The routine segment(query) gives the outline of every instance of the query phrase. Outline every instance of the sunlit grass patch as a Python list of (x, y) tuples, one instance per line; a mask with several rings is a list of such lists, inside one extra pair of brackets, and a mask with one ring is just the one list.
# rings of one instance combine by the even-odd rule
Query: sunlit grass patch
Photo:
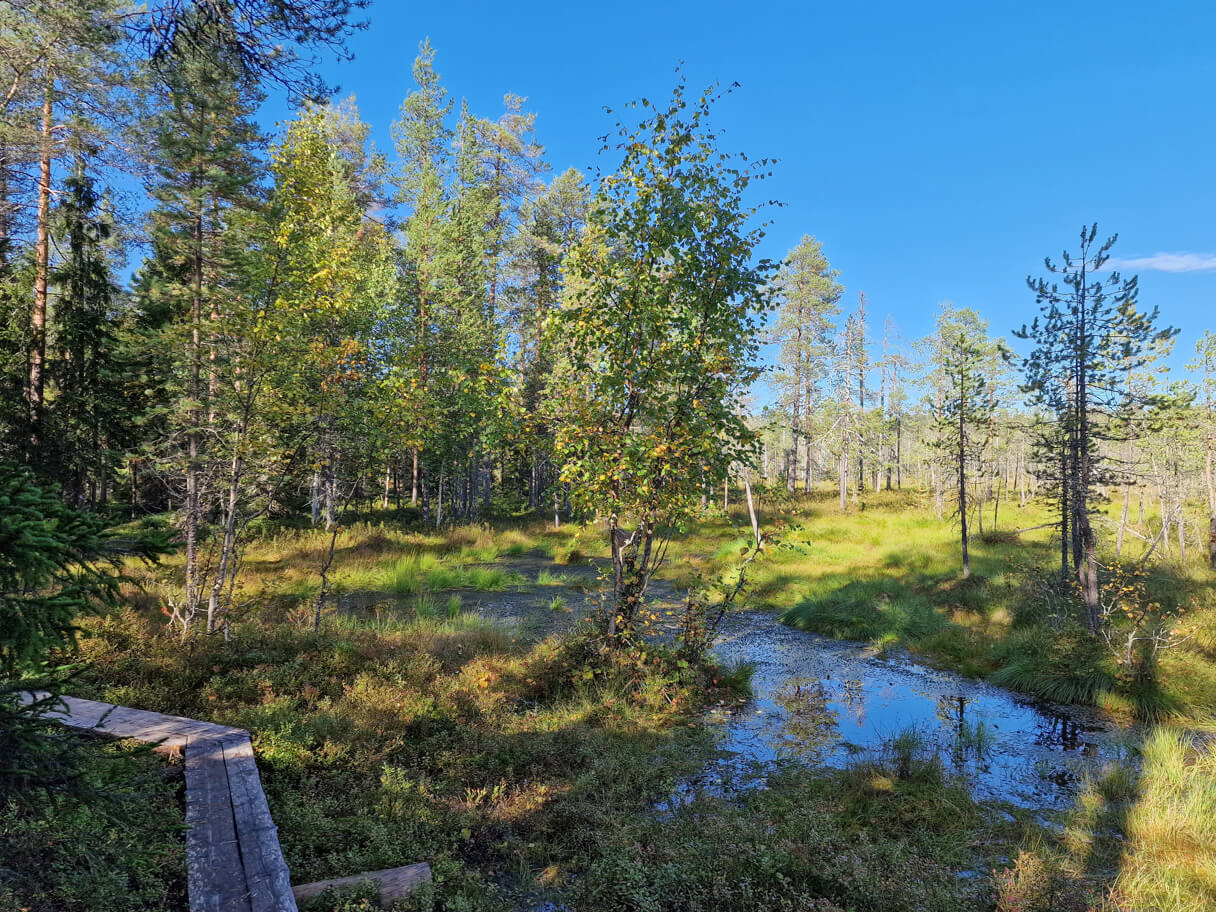
[(556, 572), (550, 570), (546, 568), (539, 571), (536, 580), (537, 586), (568, 586), (575, 582), (575, 577), (571, 574)]
[(1115, 890), (1129, 909), (1166, 909), (1188, 912), (1211, 909), (1216, 902), (1216, 750), (1209, 744), (1198, 745), (1192, 737), (1164, 727), (1151, 734), (1143, 749), (1143, 772), (1135, 801), (1127, 813), (1126, 832), (1128, 842)]

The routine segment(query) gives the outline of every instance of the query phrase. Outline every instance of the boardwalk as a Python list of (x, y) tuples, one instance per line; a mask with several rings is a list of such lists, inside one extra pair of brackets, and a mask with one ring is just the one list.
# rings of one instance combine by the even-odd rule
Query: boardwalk
[(62, 697), (63, 708), (46, 714), (68, 727), (114, 737), (157, 743), (161, 749), (184, 750), (186, 790), (186, 842), (189, 912), (297, 912), (296, 894), (306, 899), (328, 886), (353, 884), (368, 878), (379, 883), (384, 906), (430, 878), (430, 869), (425, 863), (297, 887), (294, 892), (259, 776), (248, 731), (242, 729), (71, 697)]

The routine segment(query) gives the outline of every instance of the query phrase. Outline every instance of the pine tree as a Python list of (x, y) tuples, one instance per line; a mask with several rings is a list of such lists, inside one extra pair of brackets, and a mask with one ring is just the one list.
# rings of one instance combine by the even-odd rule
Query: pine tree
[(407, 279), (403, 284), (413, 300), (412, 350), (409, 354), (410, 391), (419, 401), (409, 410), (415, 417), (417, 432), (411, 455), (411, 505), (419, 502), (422, 443), (438, 424), (433, 412), (436, 400), (431, 391), (435, 330), (442, 316), (441, 303), (448, 271), (444, 238), (448, 202), (445, 182), (452, 166), (448, 147), (453, 135), (444, 122), (453, 107), (434, 67), (435, 53), (428, 40), (421, 45), (412, 69), (417, 89), (403, 100), (400, 118), (391, 125), (400, 169), (395, 178), (397, 200), (408, 212), (404, 226)]
[(161, 322), (163, 336), (158, 342), (163, 372), (170, 377), (165, 444), (158, 455), (173, 477), (184, 480), (181, 515), (186, 554), (183, 628), (188, 628), (204, 597), (206, 569), (200, 557), (200, 526), (212, 509), (207, 481), (226, 456), (206, 453), (207, 443), (217, 440), (218, 398), (222, 372), (231, 368), (225, 323), (244, 291), (240, 278), (244, 241), (232, 233), (233, 224), (259, 205), (261, 166), (255, 151), (262, 138), (252, 121), (252, 112), (261, 99), (260, 91), (217, 41), (201, 41), (190, 53), (181, 53), (163, 66), (161, 97), (150, 131), (157, 150), (156, 179), (150, 191), (156, 204), (149, 217), (154, 252), (140, 279), (143, 310), (162, 310), (170, 318)]
[[(545, 488), (555, 482), (552, 427), (545, 410), (545, 391), (554, 363), (553, 352), (542, 328), (561, 297), (563, 260), (580, 236), (588, 216), (590, 202), (587, 184), (580, 172), (571, 169), (559, 175), (532, 200), (525, 205), (520, 232), (511, 239), (508, 249), (510, 279), (503, 290), (514, 351), (520, 414), (514, 443), (519, 447), (529, 508), (539, 509)], [(553, 486), (555, 523), (559, 521), (558, 490)]]
[[(0, 190), (0, 243), (5, 261), (21, 231), (32, 231), (32, 260), (25, 391), (27, 410), (23, 430), (27, 460), (39, 460), (44, 454), (48, 338), (51, 331), (49, 293), (53, 255), (51, 234), (52, 198), (57, 195), (56, 164), (63, 158), (89, 148), (95, 156), (104, 150), (110, 158), (122, 150), (110, 137), (121, 133), (130, 87), (135, 81), (129, 59), (121, 53), (120, 0), (38, 0), (29, 4), (7, 5), (1, 13), (10, 79), (0, 100), (0, 147), (3, 151), (3, 186)], [(17, 187), (8, 180), (13, 162), (26, 160), (37, 172), (30, 187)]]
[[(31, 788), (62, 790), (71, 787), (76, 773), (72, 742), (47, 731), (42, 714), (56, 705), (66, 663), (54, 657), (74, 645), (79, 616), (118, 603), (122, 551), (105, 535), (102, 517), (64, 505), (55, 487), (23, 467), (0, 460), (0, 799)], [(29, 703), (23, 700), (23, 692), (41, 689), (46, 695)], [(147, 556), (157, 550), (144, 544), (140, 549)]]
[(782, 404), (789, 414), (792, 442), (787, 458), (787, 483), (792, 491), (797, 482), (800, 445), (805, 448), (804, 490), (809, 491), (812, 479), (813, 455), (812, 415), (819, 408), (824, 392), (822, 388), (832, 347), (832, 320), (838, 313), (843, 287), (837, 282), (838, 272), (831, 268), (819, 242), (809, 236), (804, 236), (787, 256), (774, 282), (780, 303), (775, 328), (775, 338), (780, 341), (783, 370), (778, 379)]
[(946, 307), (938, 316), (936, 337), (939, 360), (936, 366), (944, 393), (941, 406), (935, 417), (937, 436), (935, 442), (954, 503), (954, 513), (960, 528), (962, 576), (970, 577), (970, 539), (968, 519), (974, 503), (970, 491), (995, 403), (992, 397), (991, 381), (986, 375), (990, 352), (996, 346), (988, 339), (986, 322), (970, 309), (954, 309)]
[(1105, 455), (1098, 443), (1117, 433), (1113, 420), (1133, 404), (1131, 394), (1119, 381), (1120, 372), (1138, 369), (1152, 341), (1173, 336), (1174, 329), (1155, 330), (1157, 311), (1137, 311), (1138, 278), (1123, 279), (1117, 271), (1102, 274), (1117, 235), (1096, 246), (1097, 224), (1081, 230), (1078, 254), (1064, 253), (1061, 265), (1045, 259), (1046, 269), (1059, 280), (1027, 278), (1041, 311), (1029, 328), (1024, 325), (1017, 335), (1035, 342), (1035, 347), (1023, 361), (1027, 390), (1034, 403), (1052, 412), (1056, 422), (1054, 434), (1062, 480), (1061, 504), (1071, 531), (1074, 561), (1087, 627), (1095, 632), (1100, 624), (1097, 536), (1091, 519), (1097, 487), (1104, 478), (1103, 466)]

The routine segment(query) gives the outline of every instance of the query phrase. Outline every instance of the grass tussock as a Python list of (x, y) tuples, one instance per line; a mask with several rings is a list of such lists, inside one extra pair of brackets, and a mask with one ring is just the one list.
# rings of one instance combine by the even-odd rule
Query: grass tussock
[(1127, 812), (1125, 829), (1128, 843), (1116, 884), (1116, 895), (1126, 909), (1196, 911), (1216, 908), (1216, 751), (1211, 744), (1198, 745), (1192, 737), (1166, 727), (1155, 732), (1146, 742), (1143, 752), (1144, 773), (1139, 783), (1139, 793)]
[(1216, 907), (1216, 750), (1175, 729), (1162, 727), (1149, 734), (1140, 749), (1140, 765), (1114, 764), (1089, 780), (1056, 830), (1036, 830), (1010, 862), (995, 873), (996, 912), (1204, 912)]

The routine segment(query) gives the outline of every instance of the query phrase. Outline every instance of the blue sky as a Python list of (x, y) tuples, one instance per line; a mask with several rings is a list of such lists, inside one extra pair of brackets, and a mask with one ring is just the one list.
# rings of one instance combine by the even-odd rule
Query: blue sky
[[(614, 122), (602, 108), (669, 92), (680, 60), (692, 84), (738, 81), (742, 87), (719, 107), (716, 123), (726, 130), (724, 146), (780, 160), (764, 194), (782, 200), (763, 253), (778, 257), (805, 233), (817, 236), (846, 286), (849, 306), (864, 289), (877, 330), (889, 314), (909, 341), (926, 333), (942, 300), (978, 309), (1002, 335), (1034, 316), (1034, 302), (1023, 280), (1076, 239), (1082, 224), (1097, 221), (1103, 234), (1118, 232), (1117, 257), (1139, 259), (1143, 304), (1159, 306), (1164, 320), (1182, 329), (1174, 362), (1189, 360), (1202, 330), (1216, 327), (1216, 187), (1211, 177), (1216, 126), (1216, 4), (1197, 2), (851, 2), (549, 3), (411, 3), (377, 0), (367, 13), (371, 26), (353, 39), (354, 63), (326, 63), (323, 73), (356, 99), (380, 146), (389, 148), (388, 126), (412, 84), (410, 68), (419, 41), (430, 36), (447, 89), (485, 117), (498, 114), (505, 91), (527, 96), (554, 170), (595, 164), (597, 140)], [(280, 120), (287, 109), (272, 102), (265, 117)]]

